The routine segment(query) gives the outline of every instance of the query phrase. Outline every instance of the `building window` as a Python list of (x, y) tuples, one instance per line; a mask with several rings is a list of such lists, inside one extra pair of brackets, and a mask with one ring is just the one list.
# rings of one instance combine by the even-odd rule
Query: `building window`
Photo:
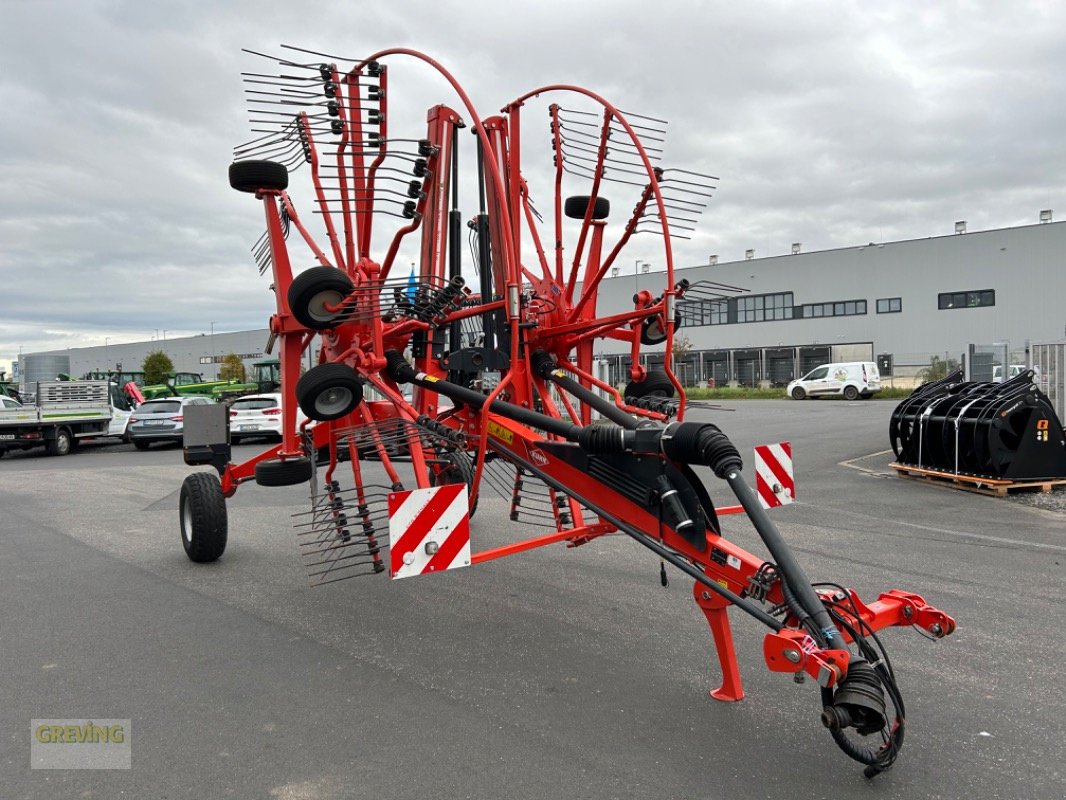
[(728, 299), (714, 299), (712, 300), (684, 300), (679, 303), (678, 307), (681, 317), (682, 325), (689, 327), (724, 324), (728, 323)]
[(877, 313), (896, 313), (901, 312), (902, 308), (901, 302), (901, 298), (897, 297), (892, 298), (882, 298), (877, 300)]
[(979, 290), (972, 291), (942, 293), (938, 295), (938, 308), (942, 310), (949, 309), (982, 307), (995, 306), (995, 290)]
[(796, 317), (811, 318), (842, 316), (863, 315), (867, 314), (867, 300), (852, 300), (825, 303), (807, 304), (800, 306)]
[(793, 319), (793, 292), (737, 297), (736, 302), (738, 323), (771, 321)]

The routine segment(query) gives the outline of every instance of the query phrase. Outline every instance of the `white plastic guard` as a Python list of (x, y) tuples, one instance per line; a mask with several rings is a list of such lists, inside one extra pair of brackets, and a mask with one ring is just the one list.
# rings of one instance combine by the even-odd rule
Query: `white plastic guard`
[(790, 441), (770, 445), (759, 445), (755, 447), (756, 490), (764, 508), (771, 508), (792, 503), (795, 499), (795, 485)]
[(431, 488), (390, 493), (388, 498), (390, 545), (390, 574), (393, 579), (403, 578), (467, 566), (471, 563), (467, 486), (464, 482)]

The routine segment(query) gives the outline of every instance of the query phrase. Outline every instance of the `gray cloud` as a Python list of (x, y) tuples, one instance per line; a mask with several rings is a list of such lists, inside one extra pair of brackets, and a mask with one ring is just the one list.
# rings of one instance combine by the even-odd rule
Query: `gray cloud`
[[(1034, 223), (1040, 208), (1062, 207), (1066, 158), (1065, 9), (1054, 3), (869, 3), (549, 2), (523, 4), (414, 2), (334, 5), (328, 15), (305, 13), (292, 4), (243, 1), (230, 3), (7, 0), (0, 38), (0, 179), (1, 369), (22, 348), (27, 351), (140, 339), (164, 328), (176, 334), (264, 326), (273, 302), (248, 253), (263, 226), (256, 203), (228, 189), (225, 176), (233, 146), (250, 138), (239, 72), (269, 66), (240, 53), (241, 47), (278, 53), (280, 41), (355, 57), (395, 44), (423, 49), (453, 71), (485, 116), (534, 86), (559, 82), (589, 86), (625, 110), (668, 119), (667, 163), (720, 176), (719, 187), (691, 240), (675, 242), (675, 264), (701, 263), (713, 252), (725, 260), (784, 252), (797, 240), (808, 250), (950, 233), (957, 218), (976, 229)], [(395, 61), (396, 125), (409, 122), (417, 132), (428, 104), (450, 100), (439, 78)], [(633, 246), (633, 258), (660, 262), (661, 246), (644, 236)], [(547, 167), (529, 177), (543, 208)], [(309, 201), (293, 192), (299, 208), (309, 210)]]

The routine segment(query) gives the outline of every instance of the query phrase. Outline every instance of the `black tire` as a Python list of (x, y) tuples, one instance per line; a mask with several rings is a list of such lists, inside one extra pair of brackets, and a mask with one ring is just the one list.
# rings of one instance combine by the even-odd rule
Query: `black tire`
[(46, 445), (46, 450), (49, 456), (64, 456), (70, 453), (73, 448), (73, 439), (69, 430), (65, 428), (59, 428), (54, 439), (47, 440)]
[(136, 449), (143, 451), (149, 449), (150, 443), (144, 440), (134, 439), (133, 444)]
[(631, 381), (626, 385), (624, 396), (637, 398), (650, 397), (672, 398), (675, 394), (675, 388), (663, 368), (653, 367), (647, 371), (645, 380), (640, 382)]
[(853, 401), (858, 399), (860, 394), (858, 388), (851, 385), (849, 385), (844, 387), (843, 394), (844, 398), (849, 401)]
[[(584, 219), (591, 197), (582, 195), (567, 197), (564, 204), (564, 213), (568, 218), (577, 219)], [(610, 204), (606, 198), (597, 196), (593, 210), (592, 219), (605, 219), (609, 216)]]
[(227, 544), (228, 532), (227, 512), (220, 482), (216, 476), (207, 472), (198, 472), (187, 476), (183, 482), (180, 494), (179, 513), (183, 547), (189, 559), (197, 563), (215, 562), (223, 553)]
[(278, 191), (285, 190), (288, 185), (288, 170), (284, 165), (276, 162), (260, 160), (249, 160), (232, 163), (229, 167), (229, 180), (232, 188), (242, 192), (255, 193), (261, 190), (273, 190)]
[(262, 486), (286, 486), (304, 483), (310, 480), (313, 471), (310, 459), (303, 457), (284, 460), (267, 460), (259, 462), (255, 467), (255, 481)]
[[(434, 487), (452, 484), (464, 483), (471, 489), (474, 477), (474, 465), (467, 454), (460, 452), (445, 452), (439, 454), (437, 463), (432, 464), (429, 474), (430, 484)], [(477, 508), (478, 496), (471, 496), (468, 518), (473, 518)]]
[(330, 267), (319, 266), (310, 268), (297, 275), (290, 286), (287, 297), (291, 313), (304, 326), (313, 330), (323, 330), (334, 326), (343, 320), (343, 315), (327, 312), (325, 308), (326, 304), (337, 305), (353, 290), (353, 284), (349, 276), (342, 270)]
[(318, 421), (328, 421), (344, 417), (357, 407), (362, 400), (363, 392), (362, 384), (354, 371), (346, 365), (338, 363), (329, 363), (316, 366), (301, 376), (296, 385), (295, 392), (298, 404), (308, 418)]
[(806, 399), (807, 395), (805, 390), (801, 387), (798, 386), (793, 389), (791, 393), (791, 397), (795, 400), (802, 400)]

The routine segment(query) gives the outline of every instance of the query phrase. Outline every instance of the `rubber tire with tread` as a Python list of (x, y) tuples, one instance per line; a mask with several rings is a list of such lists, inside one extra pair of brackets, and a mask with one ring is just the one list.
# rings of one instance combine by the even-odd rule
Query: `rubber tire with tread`
[(844, 387), (843, 394), (844, 399), (851, 401), (859, 399), (860, 394), (858, 388), (854, 386), (849, 385)]
[[(446, 463), (432, 465), (429, 474), (430, 484), (434, 487), (452, 484), (465, 483), (469, 490), (472, 485), (474, 477), (474, 466), (467, 454), (460, 452), (445, 452), (439, 454), (439, 460)], [(477, 508), (478, 502), (477, 496), (473, 496), (469, 505), (468, 518), (473, 518)]]
[(150, 443), (142, 440), (134, 439), (133, 444), (136, 449), (142, 451), (149, 449)]
[(46, 450), (49, 456), (62, 456), (67, 455), (73, 450), (73, 438), (69, 430), (65, 428), (61, 428), (56, 431), (56, 437), (46, 441)]
[(805, 390), (801, 387), (796, 386), (791, 393), (791, 397), (795, 400), (802, 400), (806, 399), (807, 395)]
[(271, 190), (278, 191), (285, 190), (288, 186), (288, 170), (283, 164), (264, 160), (249, 160), (231, 163), (229, 167), (229, 180), (232, 188), (242, 192), (255, 193), (261, 190)]
[(324, 303), (339, 304), (354, 288), (350, 278), (344, 271), (332, 267), (318, 266), (307, 269), (296, 276), (290, 286), (287, 297), (291, 313), (304, 326), (313, 330), (323, 330), (332, 327), (343, 319), (343, 315), (328, 315), (323, 308)]
[[(591, 197), (586, 195), (566, 197), (564, 205), (564, 212), (567, 217), (573, 219), (584, 219)], [(610, 203), (605, 197), (597, 197), (593, 208), (592, 219), (597, 220), (605, 219), (609, 216)]]
[[(344, 417), (357, 407), (363, 398), (363, 387), (355, 372), (345, 364), (337, 363), (319, 364), (300, 377), (294, 390), (300, 408), (309, 419), (320, 421), (328, 421)], [(335, 398), (336, 406), (331, 410), (323, 410), (318, 401), (328, 392), (335, 390), (349, 391), (351, 396), (345, 399), (342, 393)]]
[(255, 467), (255, 479), (258, 485), (273, 487), (295, 485), (309, 481), (313, 471), (310, 459), (302, 457), (283, 460), (267, 460), (257, 463)]
[(182, 485), (179, 502), (179, 514), (183, 547), (189, 559), (197, 563), (206, 563), (215, 561), (222, 555), (226, 547), (228, 535), (228, 522), (224, 496), (218, 479), (213, 473), (198, 472), (187, 476)]
[(647, 371), (645, 380), (640, 382), (631, 381), (625, 386), (624, 397), (652, 397), (673, 398), (676, 389), (663, 368), (653, 368)]

